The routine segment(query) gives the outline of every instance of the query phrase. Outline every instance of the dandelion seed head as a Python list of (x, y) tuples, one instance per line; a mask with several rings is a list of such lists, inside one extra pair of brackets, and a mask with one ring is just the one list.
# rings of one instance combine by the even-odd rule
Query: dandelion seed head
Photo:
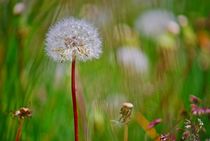
[(122, 64), (123, 67), (127, 69), (132, 70), (133, 68), (134, 72), (145, 74), (144, 73), (148, 72), (149, 68), (149, 62), (147, 56), (139, 49), (135, 47), (130, 47), (124, 46), (126, 47), (119, 48), (117, 51), (117, 58), (120, 64)]
[(26, 8), (25, 3), (21, 2), (17, 2), (19, 3), (16, 3), (13, 9), (13, 14), (15, 15), (19, 15), (23, 13), (25, 9)]
[(50, 28), (47, 34), (46, 41), (46, 47), (45, 49), (49, 57), (50, 56), (53, 60), (62, 62), (65, 61), (72, 61), (73, 57), (75, 57), (79, 60), (83, 61), (90, 60), (94, 58), (99, 58), (100, 55), (102, 51), (101, 46), (101, 41), (99, 37), (99, 35), (97, 31), (89, 22), (82, 20), (76, 19), (71, 17), (60, 21), (61, 22), (58, 22)]
[(173, 33), (177, 34), (179, 31), (179, 27), (176, 21), (176, 20), (175, 16), (171, 12), (163, 10), (150, 10), (152, 11), (148, 11), (139, 16), (136, 22), (136, 27), (140, 33), (152, 38), (156, 38), (161, 35), (168, 31), (168, 30)]

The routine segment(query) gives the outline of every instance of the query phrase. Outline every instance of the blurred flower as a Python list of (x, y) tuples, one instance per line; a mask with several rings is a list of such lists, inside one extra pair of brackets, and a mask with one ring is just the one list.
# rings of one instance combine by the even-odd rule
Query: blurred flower
[(76, 56), (75, 57), (82, 61), (84, 61), (99, 57), (102, 51), (101, 48), (101, 41), (98, 34), (97, 30), (89, 23), (83, 20), (79, 20), (71, 17), (63, 20), (57, 23), (53, 26), (52, 26), (47, 34), (46, 43), (46, 48), (45, 48), (48, 55), (56, 61), (62, 61), (60, 62), (67, 61), (72, 61), (72, 57)]
[(159, 118), (154, 120), (148, 124), (148, 129), (150, 129), (162, 122), (162, 119)]
[(190, 131), (186, 130), (187, 131), (184, 131), (182, 135), (182, 139), (185, 140), (188, 138), (189, 138), (190, 134)]
[(179, 34), (180, 30), (180, 28), (177, 22), (173, 21), (169, 21), (167, 25), (167, 27), (168, 31), (174, 35), (175, 35)]
[(117, 50), (117, 58), (120, 64), (122, 64), (125, 68), (130, 70), (134, 69), (135, 72), (145, 73), (148, 72), (148, 66), (149, 68), (148, 61), (148, 60), (146, 56), (140, 49), (133, 47), (122, 47)]
[(21, 108), (13, 113), (13, 115), (19, 118), (19, 119), (23, 119), (29, 117), (33, 116), (32, 115), (32, 113), (31, 109), (30, 109), (26, 107), (21, 107)]
[(192, 127), (192, 124), (190, 120), (186, 119), (184, 123), (185, 124), (185, 128), (188, 129)]
[(193, 115), (199, 115), (210, 114), (210, 108), (207, 108), (199, 107), (196, 105), (195, 104), (191, 104), (191, 110)]
[(20, 2), (16, 3), (13, 9), (13, 14), (15, 15), (19, 15), (23, 13), (25, 9), (25, 3), (23, 2)]
[(139, 16), (136, 22), (136, 27), (139, 31), (141, 33), (149, 37), (156, 38), (161, 35), (168, 31), (174, 34), (178, 34), (179, 32), (179, 26), (176, 21), (175, 18), (175, 16), (171, 13), (167, 11), (163, 10), (152, 10), (147, 12), (146, 12)]
[(178, 17), (178, 21), (181, 26), (184, 27), (188, 25), (188, 21), (187, 17), (183, 15), (179, 15)]
[(201, 101), (199, 98), (193, 95), (191, 95), (190, 98), (190, 102), (194, 104), (199, 104)]
[(188, 22), (188, 18), (187, 17), (183, 15), (179, 15), (178, 17), (178, 21), (182, 29), (182, 32), (184, 40), (187, 45), (190, 45), (190, 47), (196, 45), (197, 40), (196, 35), (193, 29)]
[(168, 134), (161, 134), (160, 139), (160, 141), (176, 141), (176, 139), (175, 135), (167, 133)]
[(197, 121), (186, 119), (184, 123), (185, 126), (184, 131), (182, 134), (182, 140), (198, 141), (200, 140), (199, 136), (199, 132), (200, 132), (202, 128), (203, 130), (203, 125), (204, 125), (202, 121), (200, 121), (202, 120), (198, 118)]

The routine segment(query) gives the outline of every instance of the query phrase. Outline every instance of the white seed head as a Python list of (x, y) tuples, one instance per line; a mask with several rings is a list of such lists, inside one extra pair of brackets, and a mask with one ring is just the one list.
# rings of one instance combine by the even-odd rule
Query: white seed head
[(149, 37), (156, 38), (161, 35), (167, 32), (169, 24), (172, 23), (177, 23), (176, 20), (175, 16), (171, 12), (163, 10), (150, 10), (152, 11), (148, 11), (139, 16), (136, 22), (136, 27), (140, 33), (141, 34), (143, 34)]
[(17, 2), (19, 3), (16, 3), (13, 9), (13, 14), (15, 15), (19, 15), (23, 13), (25, 9), (26, 8), (25, 3), (21, 2)]
[(49, 57), (50, 56), (53, 60), (62, 62), (65, 61), (71, 61), (74, 56), (79, 60), (83, 61), (90, 60), (94, 58), (99, 58), (100, 55), (102, 51), (101, 46), (101, 41), (98, 34), (97, 30), (89, 23), (87, 21), (76, 19), (71, 17), (69, 18), (61, 20), (63, 21), (58, 22), (50, 28), (47, 34), (46, 41), (46, 47), (45, 49)]
[(120, 48), (117, 51), (117, 58), (119, 63), (122, 64), (122, 65), (125, 69), (134, 70), (134, 72), (141, 73), (143, 74), (148, 72), (149, 68), (149, 62), (147, 56), (144, 54), (145, 53), (136, 47), (125, 46)]

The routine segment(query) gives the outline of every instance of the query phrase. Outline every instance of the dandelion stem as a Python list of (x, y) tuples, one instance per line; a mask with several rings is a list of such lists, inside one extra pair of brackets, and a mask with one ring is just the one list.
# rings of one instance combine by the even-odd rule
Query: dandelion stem
[(129, 125), (125, 124), (124, 129), (124, 141), (128, 141), (128, 126)]
[(16, 141), (19, 141), (21, 136), (22, 131), (23, 121), (20, 119), (18, 119), (18, 127), (16, 135)]
[(78, 136), (79, 138), (78, 133), (78, 118), (77, 105), (76, 96), (76, 92), (75, 77), (75, 65), (76, 61), (74, 56), (72, 61), (71, 76), (71, 84), (72, 96), (73, 106), (74, 122), (74, 129), (75, 141), (79, 141)]

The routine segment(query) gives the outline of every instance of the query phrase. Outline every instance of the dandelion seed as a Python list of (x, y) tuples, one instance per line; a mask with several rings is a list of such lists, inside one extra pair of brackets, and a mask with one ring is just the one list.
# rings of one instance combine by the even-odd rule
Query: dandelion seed
[(101, 47), (101, 41), (99, 37), (99, 35), (97, 31), (89, 22), (82, 20), (76, 19), (71, 17), (63, 20), (57, 23), (53, 26), (52, 26), (47, 34), (46, 41), (46, 47), (45, 49), (47, 53), (53, 60), (62, 62), (67, 61), (72, 61), (74, 56), (75, 57), (79, 60), (83, 61), (90, 60), (94, 58), (98, 58), (102, 52)]

